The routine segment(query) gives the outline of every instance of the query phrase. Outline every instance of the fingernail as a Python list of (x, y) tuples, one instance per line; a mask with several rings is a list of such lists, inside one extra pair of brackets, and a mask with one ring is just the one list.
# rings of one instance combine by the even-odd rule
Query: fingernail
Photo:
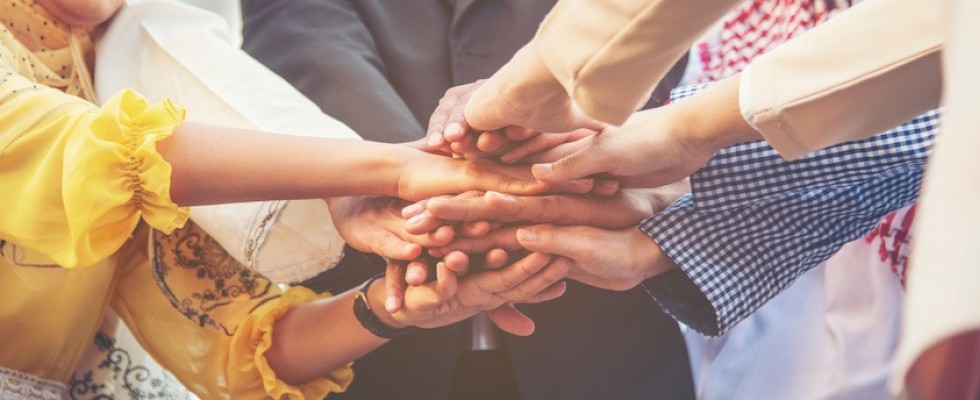
[(445, 135), (454, 136), (462, 135), (464, 132), (463, 133), (463, 128), (461, 124), (454, 122), (450, 124), (449, 124), (446, 129), (445, 131)]
[(398, 308), (398, 300), (394, 298), (388, 298), (385, 303), (385, 307), (387, 311), (392, 312)]
[(424, 214), (421, 214), (413, 216), (405, 222), (409, 225), (417, 225), (419, 224), (426, 218)]
[(526, 243), (534, 243), (537, 238), (536, 232), (529, 230), (519, 229), (517, 233), (518, 238), (521, 242)]
[(443, 140), (443, 136), (438, 134), (433, 134), (429, 136), (427, 143), (430, 147), (434, 147), (439, 145), (442, 144)]
[(592, 186), (594, 182), (592, 178), (579, 178), (581, 179), (576, 179), (569, 181), (569, 184), (575, 185), (586, 186)]
[(424, 208), (421, 203), (416, 203), (406, 207), (402, 209), (402, 217), (408, 218), (417, 215), (422, 212)]
[(536, 164), (532, 166), (532, 171), (535, 176), (547, 176), (553, 174), (553, 168), (552, 164)]
[(406, 253), (410, 253), (414, 252), (415, 248), (415, 245), (413, 244), (405, 244), (403, 247), (403, 251)]
[(518, 201), (515, 197), (492, 191), (489, 191), (484, 195), (488, 197), (494, 198), (500, 201), (512, 203)]
[(449, 200), (441, 198), (432, 198), (427, 201), (427, 205), (430, 206), (436, 206), (444, 204), (448, 202)]
[(406, 274), (406, 279), (415, 281), (422, 280), (423, 276), (421, 271), (416, 269), (415, 269), (408, 271)]

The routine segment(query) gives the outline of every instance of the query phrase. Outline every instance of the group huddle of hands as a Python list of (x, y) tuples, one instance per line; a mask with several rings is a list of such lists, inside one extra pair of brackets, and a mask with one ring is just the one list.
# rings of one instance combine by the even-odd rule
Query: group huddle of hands
[[(690, 166), (674, 168), (675, 160), (663, 160), (662, 168), (639, 147), (651, 147), (647, 140), (632, 140), (655, 129), (644, 115), (657, 109), (636, 113), (641, 122), (611, 128), (584, 116), (570, 102), (532, 110), (542, 114), (522, 114), (506, 101), (483, 105), (476, 96), (483, 80), (449, 89), (430, 118), (426, 138), (398, 148), (406, 166), (391, 196), (335, 198), (328, 201), (339, 232), (357, 250), (379, 254), (387, 260), (384, 309), (397, 321), (408, 326), (435, 327), (462, 320), (482, 311), (503, 331), (518, 335), (531, 335), (535, 323), (513, 305), (556, 300), (566, 291), (565, 278), (604, 289), (627, 290), (673, 266), (672, 262), (649, 236), (636, 228), (637, 223), (664, 208), (689, 189), (685, 178), (711, 156), (711, 152)], [(661, 146), (653, 151), (663, 156), (673, 147)], [(691, 161), (686, 154), (674, 158), (682, 164)], [(519, 127), (513, 121), (528, 121)]]

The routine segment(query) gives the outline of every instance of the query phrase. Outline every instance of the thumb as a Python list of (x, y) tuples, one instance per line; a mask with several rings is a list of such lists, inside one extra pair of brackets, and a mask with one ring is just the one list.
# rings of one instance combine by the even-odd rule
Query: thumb
[(515, 308), (513, 304), (507, 303), (498, 308), (487, 311), (488, 317), (498, 328), (507, 333), (519, 336), (530, 336), (535, 331), (535, 325), (533, 320), (523, 313)]
[(546, 225), (537, 225), (518, 229), (516, 236), (521, 246), (530, 251), (535, 252), (563, 256), (574, 260), (578, 259), (581, 250), (593, 247), (586, 236), (580, 234), (580, 230), (578, 230), (573, 227), (565, 227)]
[(463, 111), (464, 119), (473, 130), (480, 131), (491, 131), (500, 129), (512, 124), (511, 121), (506, 121), (500, 108), (508, 106), (500, 100), (495, 100), (499, 97), (489, 94), (490, 89), (487, 85), (483, 85), (474, 91), (466, 103)]
[(532, 166), (532, 173), (535, 178), (542, 182), (553, 184), (562, 183), (586, 177), (600, 173), (606, 172), (614, 167), (607, 162), (607, 158), (603, 152), (595, 146), (594, 143), (585, 148), (579, 150), (552, 163), (548, 163), (536, 164)]

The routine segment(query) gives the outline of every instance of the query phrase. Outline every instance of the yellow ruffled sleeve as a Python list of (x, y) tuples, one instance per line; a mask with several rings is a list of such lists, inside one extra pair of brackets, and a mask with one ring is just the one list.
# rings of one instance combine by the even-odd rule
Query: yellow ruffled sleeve
[(156, 143), (169, 136), (184, 119), (184, 110), (167, 101), (152, 105), (131, 90), (122, 91), (100, 108), (76, 97), (33, 83), (0, 64), (0, 187), (4, 193), (0, 198), (0, 239), (45, 256), (54, 263), (69, 268), (91, 265), (116, 252), (129, 237), (142, 218), (156, 229), (168, 232), (183, 225), (188, 217), (188, 210), (173, 203), (169, 196), (171, 167), (156, 151)]
[[(343, 392), (353, 380), (353, 371), (350, 366), (332, 371), (325, 377), (313, 380), (299, 386), (288, 384), (278, 379), (265, 358), (265, 354), (272, 344), (272, 333), (276, 320), (295, 306), (321, 297), (308, 289), (301, 287), (288, 288), (280, 298), (262, 305), (240, 324), (232, 343), (231, 364), (240, 366), (243, 379), (257, 374), (261, 376), (261, 384), (264, 391), (274, 399), (319, 399), (332, 392)], [(236, 374), (229, 373), (229, 386), (234, 389), (243, 389), (247, 393), (250, 385), (246, 382), (235, 382)], [(232, 398), (238, 398), (233, 390)]]
[[(202, 399), (229, 400), (267, 399), (320, 400), (330, 393), (346, 391), (354, 376), (350, 364), (299, 385), (290, 385), (279, 378), (266, 359), (278, 320), (293, 308), (329, 295), (318, 295), (303, 287), (285, 289), (243, 266), (222, 249), (219, 244), (191, 222), (167, 236), (156, 230), (151, 232), (152, 242), (148, 246), (145, 240), (149, 229), (142, 225), (136, 232), (136, 236), (119, 253), (121, 278), (116, 285), (111, 307), (127, 325), (147, 352), (183, 384)], [(146, 265), (145, 252), (150, 252), (150, 265)], [(141, 250), (145, 257), (136, 256)]]

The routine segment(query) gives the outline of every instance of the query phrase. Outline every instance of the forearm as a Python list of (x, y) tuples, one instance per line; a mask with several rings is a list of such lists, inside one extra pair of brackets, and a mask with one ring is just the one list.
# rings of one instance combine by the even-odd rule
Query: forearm
[[(340, 295), (300, 305), (290, 311), (277, 321), (273, 336), (273, 344), (265, 355), (271, 367), (275, 370), (277, 377), (288, 383), (297, 384), (322, 376), (365, 355), (388, 341), (373, 334), (361, 326), (353, 312), (356, 288)], [(368, 301), (372, 310), (384, 324), (394, 327), (404, 327), (384, 311), (382, 294), (384, 279), (378, 279), (368, 289)]]
[(672, 125), (678, 128), (683, 140), (693, 147), (705, 149), (712, 153), (718, 150), (737, 143), (763, 139), (761, 134), (747, 122), (740, 112), (738, 99), (740, 83), (739, 75), (734, 75), (682, 100), (671, 104), (667, 109), (672, 113), (673, 121)]
[(402, 149), (389, 145), (355, 140), (327, 139), (265, 134), (260, 132), (190, 123), (184, 123), (176, 129), (174, 135), (158, 144), (158, 151), (172, 166), (171, 196), (176, 203), (185, 206), (273, 199), (321, 198), (359, 194), (382, 195), (396, 195), (400, 166), (396, 153)]
[[(748, 143), (725, 148), (690, 178), (693, 195), (684, 196), (668, 209), (644, 221), (640, 226), (680, 268), (647, 281), (645, 287), (669, 314), (703, 334), (716, 335), (723, 333), (791, 282), (795, 275), (816, 265), (828, 258), (843, 244), (866, 233), (884, 214), (912, 202), (918, 192), (918, 179), (933, 141), (939, 117), (937, 112), (930, 112), (894, 130), (860, 141), (833, 147), (792, 162), (779, 158), (774, 150), (764, 142)], [(671, 107), (681, 106), (707, 92), (712, 87), (690, 96), (691, 88), (675, 93), (692, 97), (676, 101)], [(775, 237), (793, 245), (773, 248), (763, 246)], [(745, 294), (736, 304), (731, 301), (731, 293)], [(750, 172), (744, 176), (732, 173), (736, 170)], [(770, 266), (793, 266), (775, 270)], [(768, 285), (766, 290), (759, 290), (760, 285)]]

